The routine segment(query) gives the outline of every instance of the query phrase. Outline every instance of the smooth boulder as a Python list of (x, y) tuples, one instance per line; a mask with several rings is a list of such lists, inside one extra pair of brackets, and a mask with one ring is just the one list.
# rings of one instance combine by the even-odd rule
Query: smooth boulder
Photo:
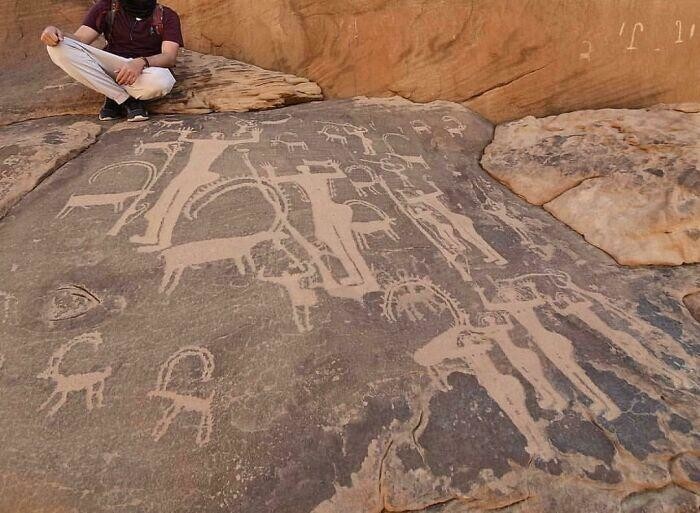
[(700, 146), (700, 116), (695, 105), (680, 105), (638, 110), (615, 110), (583, 111), (539, 119), (531, 117), (499, 126), (493, 142), (485, 151), (482, 164), (489, 173), (531, 203), (539, 205), (581, 234), (591, 243), (607, 252), (623, 265), (675, 265), (700, 262)]

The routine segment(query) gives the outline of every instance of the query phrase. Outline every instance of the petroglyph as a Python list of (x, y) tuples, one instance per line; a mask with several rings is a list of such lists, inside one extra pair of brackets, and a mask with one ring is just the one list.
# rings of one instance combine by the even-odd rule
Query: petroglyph
[(169, 295), (176, 289), (185, 270), (203, 264), (227, 260), (233, 260), (239, 275), (246, 275), (249, 268), (251, 273), (255, 273), (255, 264), (252, 254), (252, 250), (261, 243), (280, 241), (288, 236), (279, 232), (260, 232), (255, 234), (247, 236), (205, 240), (188, 243), (168, 248), (161, 253), (165, 263), (165, 269), (160, 291)]
[(306, 263), (301, 263), (302, 271), (296, 274), (285, 271), (279, 276), (270, 276), (265, 274), (265, 268), (261, 268), (257, 276), (258, 280), (275, 284), (284, 287), (291, 303), (294, 323), (300, 333), (310, 332), (313, 328), (310, 315), (311, 309), (318, 306), (318, 297), (314, 289), (317, 285), (315, 279), (316, 274), (315, 270)]
[[(140, 250), (149, 252), (166, 249), (171, 245), (173, 230), (186, 203), (198, 188), (219, 179), (220, 175), (210, 170), (212, 163), (224, 153), (228, 148), (244, 144), (259, 143), (262, 129), (251, 127), (247, 124), (241, 124), (238, 131), (233, 134), (236, 139), (228, 140), (221, 132), (217, 137), (210, 139), (202, 139), (190, 138), (192, 130), (179, 130), (178, 142), (182, 143), (186, 142), (191, 144), (191, 151), (187, 165), (168, 185), (151, 209), (143, 215), (149, 225), (143, 235), (135, 235), (130, 238), (131, 242), (146, 245)], [(158, 142), (156, 147), (161, 147)]]
[(207, 348), (196, 346), (188, 346), (182, 348), (171, 356), (161, 367), (157, 379), (156, 388), (148, 393), (148, 397), (165, 399), (171, 403), (166, 409), (153, 430), (152, 435), (155, 441), (159, 441), (168, 431), (174, 420), (182, 413), (194, 413), (199, 415), (199, 422), (196, 437), (196, 444), (201, 447), (209, 443), (213, 425), (212, 403), (216, 391), (212, 391), (206, 398), (190, 395), (186, 395), (169, 390), (173, 377), (173, 373), (180, 363), (187, 358), (194, 358), (199, 361), (201, 369), (198, 381), (202, 383), (209, 382), (212, 378), (215, 367), (213, 354)]
[(379, 182), (375, 173), (369, 166), (361, 165), (353, 165), (346, 168), (345, 173), (350, 180), (358, 195), (362, 198), (364, 198), (370, 195), (375, 195), (379, 194), (379, 190), (377, 188)]
[[(499, 318), (493, 324), (495, 331), (473, 326), (468, 316), (453, 297), (426, 278), (405, 278), (390, 285), (385, 294), (383, 305), (384, 314), (390, 321), (397, 322), (404, 316), (413, 322), (423, 320), (426, 314), (436, 315), (447, 311), (452, 319), (452, 326), (431, 340), (414, 354), (415, 361), (430, 370), (439, 388), (449, 389), (446, 379), (451, 372), (465, 369), (454, 361), (464, 362), (493, 399), (528, 441), (528, 452), (546, 460), (554, 457), (554, 451), (541, 425), (530, 416), (526, 404), (526, 394), (522, 385), (515, 377), (499, 372), (489, 353), (496, 345), (500, 345), (510, 326)], [(530, 356), (523, 362), (518, 362), (521, 366), (534, 360)]]
[(412, 169), (416, 165), (420, 165), (426, 170), (430, 169), (427, 163), (423, 157), (419, 155), (415, 156), (398, 154), (389, 141), (391, 137), (398, 138), (406, 141), (410, 141), (410, 138), (402, 134), (394, 133), (388, 133), (383, 136), (383, 140), (388, 150), (389, 150), (388, 155), (396, 158), (404, 162), (409, 169)]
[[(692, 267), (621, 269), (546, 213), (518, 199), (486, 175), (477, 163), (494, 127), (456, 105), (376, 100), (323, 102), (280, 112), (171, 117), (125, 129), (119, 123), (105, 132), (95, 146), (73, 160), (0, 223), (0, 288), (12, 296), (9, 320), (0, 294), (0, 352), (8, 358), (0, 375), (2, 401), (0, 459), (8, 476), (32, 477), (24, 484), (0, 479), (0, 506), (22, 504), (24, 491), (32, 489), (31, 505), (100, 511), (113, 509), (258, 511), (263, 500), (268, 509), (306, 512), (325, 503), (325, 509), (408, 511), (467, 507), (494, 509), (532, 495), (526, 506), (538, 511), (559, 503), (565, 510), (582, 485), (604, 496), (582, 512), (667, 482), (668, 459), (695, 448), (694, 358), (700, 327), (681, 306), (680, 297), (698, 289)], [(73, 196), (137, 193), (123, 202), (80, 208), (55, 219)], [(103, 345), (79, 344), (63, 355), (53, 351), (78, 334), (97, 330), (105, 337)], [(69, 333), (51, 344), (26, 337), (31, 334)], [(357, 127), (379, 155), (365, 155), (366, 147), (351, 127)], [(35, 378), (52, 355), (46, 381)], [(645, 49), (653, 31), (645, 31), (638, 46)], [(60, 493), (58, 500), (40, 492), (47, 487)], [(288, 150), (283, 142), (308, 144)], [(586, 47), (572, 46), (573, 59)], [(296, 486), (324, 481), (328, 486)], [(423, 158), (410, 162), (395, 155)]]
[(327, 142), (339, 143), (343, 146), (348, 146), (348, 138), (342, 135), (340, 127), (328, 125), (323, 127), (318, 133), (325, 136)]
[(53, 321), (63, 321), (78, 318), (84, 315), (91, 310), (101, 304), (101, 299), (83, 286), (72, 284), (68, 285), (60, 286), (51, 297), (47, 307), (48, 320)]
[[(139, 161), (129, 161), (109, 165), (95, 172), (89, 179), (90, 184), (96, 183), (100, 177), (107, 173), (111, 173), (123, 169), (146, 169), (146, 179), (142, 189), (135, 191), (129, 191), (117, 193), (71, 195), (65, 206), (57, 215), (58, 220), (68, 217), (76, 208), (86, 209), (98, 206), (111, 206), (116, 214), (124, 211), (126, 201), (134, 199), (133, 205), (144, 197), (144, 193), (155, 183), (158, 175), (155, 166), (149, 162)], [(123, 216), (109, 234), (117, 234), (132, 216), (130, 207), (128, 215)]]
[(462, 138), (464, 137), (464, 131), (466, 130), (466, 126), (460, 121), (456, 118), (452, 116), (446, 115), (442, 119), (445, 124), (445, 129), (450, 135), (453, 138), (457, 137)]
[(366, 208), (375, 213), (379, 218), (379, 220), (358, 222), (356, 221), (351, 222), (350, 227), (357, 240), (358, 247), (363, 250), (369, 249), (369, 237), (378, 234), (382, 234), (395, 242), (399, 242), (399, 237), (393, 228), (396, 223), (396, 219), (390, 217), (383, 211), (377, 207), (364, 201), (358, 200), (351, 200), (345, 203), (350, 206), (358, 206)]
[(432, 134), (432, 127), (422, 120), (415, 120), (411, 122), (411, 126), (416, 133), (420, 135), (427, 134)]
[(39, 407), (39, 411), (45, 409), (59, 395), (58, 401), (48, 410), (47, 417), (52, 417), (64, 406), (70, 393), (75, 392), (85, 392), (86, 407), (88, 411), (92, 411), (94, 406), (99, 408), (103, 406), (104, 400), (104, 388), (106, 379), (112, 375), (112, 368), (109, 366), (100, 371), (81, 374), (75, 374), (65, 375), (61, 373), (60, 367), (66, 355), (76, 346), (83, 344), (92, 346), (95, 351), (104, 342), (100, 333), (94, 332), (81, 335), (64, 344), (51, 355), (47, 368), (36, 377), (52, 381), (56, 384), (54, 390), (47, 400)]
[[(362, 144), (364, 155), (369, 156), (377, 155), (375, 150), (373, 141), (367, 135), (369, 129), (365, 127), (352, 125), (347, 123), (340, 123), (317, 121), (316, 123), (324, 124), (324, 127), (335, 127), (342, 130), (346, 135), (357, 138), (360, 142)], [(329, 133), (327, 129), (325, 133)]]
[(308, 151), (308, 146), (306, 142), (298, 140), (294, 141), (285, 140), (284, 137), (291, 138), (299, 138), (295, 132), (283, 132), (272, 139), (270, 143), (271, 147), (284, 146), (288, 152), (293, 153), (298, 150), (304, 151)]
[(398, 191), (398, 197), (382, 179), (382, 184), (384, 189), (402, 213), (407, 216), (428, 240), (437, 248), (452, 267), (459, 272), (460, 276), (466, 281), (471, 281), (471, 275), (468, 258), (469, 251), (466, 244), (470, 244), (478, 249), (484, 254), (486, 262), (503, 266), (508, 262), (480, 236), (470, 218), (464, 215), (451, 211), (441, 199), (443, 193), (428, 180), (427, 181), (436, 191), (428, 194), (416, 189)]
[(620, 411), (616, 404), (589, 377), (576, 361), (574, 347), (566, 337), (544, 326), (535, 311), (548, 304), (548, 298), (540, 292), (530, 276), (522, 276), (517, 278), (500, 281), (495, 283), (496, 290), (495, 299), (488, 299), (482, 286), (474, 285), (474, 289), (479, 295), (485, 308), (491, 311), (505, 311), (527, 329), (533, 342), (549, 361), (563, 373), (572, 384), (592, 402), (590, 408), (597, 415), (604, 415), (609, 421), (619, 416)]
[(499, 221), (499, 226), (514, 231), (524, 246), (535, 253), (539, 254), (544, 259), (548, 261), (552, 259), (554, 255), (555, 249), (553, 245), (547, 242), (536, 242), (529, 233), (535, 229), (540, 230), (541, 226), (537, 224), (533, 218), (529, 220), (530, 225), (524, 221), (522, 217), (510, 212), (508, 206), (505, 202), (494, 200), (492, 196), (493, 192), (493, 188), (491, 184), (482, 180), (473, 180), (470, 185), (477, 194), (477, 199), (481, 204), (482, 210), (495, 218)]

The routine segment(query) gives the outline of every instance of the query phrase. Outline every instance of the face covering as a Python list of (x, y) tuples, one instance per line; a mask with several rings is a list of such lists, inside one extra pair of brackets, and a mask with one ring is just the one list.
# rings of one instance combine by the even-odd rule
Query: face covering
[(121, 5), (126, 13), (137, 18), (149, 18), (153, 13), (156, 6), (157, 0), (121, 0)]

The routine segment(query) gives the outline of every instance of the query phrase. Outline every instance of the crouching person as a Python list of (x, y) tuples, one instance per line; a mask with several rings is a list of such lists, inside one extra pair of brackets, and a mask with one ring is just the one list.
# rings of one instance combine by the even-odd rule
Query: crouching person
[[(42, 32), (41, 41), (46, 44), (51, 60), (76, 81), (106, 96), (106, 100), (99, 114), (99, 120), (112, 120), (126, 116), (128, 121), (142, 121), (149, 118), (143, 101), (164, 97), (174, 88), (175, 80), (169, 68), (175, 67), (179, 47), (183, 45), (179, 16), (172, 9), (157, 4), (155, 0), (98, 0), (86, 15), (82, 25), (73, 36), (65, 36), (57, 27), (49, 26)], [(108, 44), (103, 51), (91, 46), (102, 33)]]

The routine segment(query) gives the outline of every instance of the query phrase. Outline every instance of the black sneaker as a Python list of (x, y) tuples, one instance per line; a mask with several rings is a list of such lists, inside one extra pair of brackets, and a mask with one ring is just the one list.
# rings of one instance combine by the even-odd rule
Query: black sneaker
[(99, 120), (106, 121), (115, 120), (123, 117), (123, 111), (121, 106), (117, 102), (110, 98), (106, 98), (104, 103), (99, 113)]
[(149, 119), (149, 116), (143, 102), (137, 99), (130, 97), (124, 104), (126, 109), (127, 117), (127, 121), (132, 122), (144, 121)]

